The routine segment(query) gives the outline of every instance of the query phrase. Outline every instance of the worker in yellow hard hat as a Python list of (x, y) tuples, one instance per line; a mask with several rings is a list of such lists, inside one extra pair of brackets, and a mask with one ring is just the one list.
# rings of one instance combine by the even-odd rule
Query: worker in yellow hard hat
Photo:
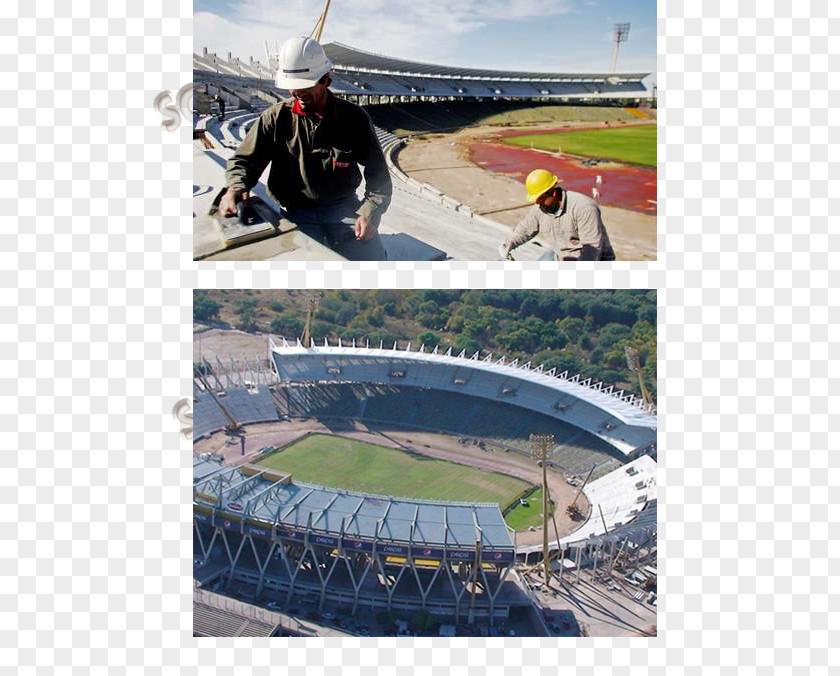
[(546, 169), (536, 169), (529, 173), (525, 182), (527, 200), (534, 204), (525, 217), (517, 226), (511, 238), (499, 247), (500, 257), (509, 258), (510, 251), (539, 235), (553, 251), (555, 260), (578, 261), (615, 261), (615, 255), (601, 217), (601, 211), (597, 203), (586, 195), (566, 190), (560, 186), (558, 177)]
[(528, 202), (535, 203), (539, 197), (553, 188), (559, 183), (559, 179), (549, 171), (544, 169), (536, 169), (529, 173), (525, 183), (527, 192), (527, 198)]

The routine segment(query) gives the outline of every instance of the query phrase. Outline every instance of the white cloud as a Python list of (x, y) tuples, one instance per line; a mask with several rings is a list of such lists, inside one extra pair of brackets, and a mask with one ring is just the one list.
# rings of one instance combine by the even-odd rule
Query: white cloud
[[(502, 19), (509, 21), (539, 17), (549, 17), (567, 13), (575, 9), (573, 0), (556, 0), (550, 4), (536, 0), (429, 0), (423, 3), (416, 0), (345, 0), (331, 5), (322, 40), (342, 42), (364, 50), (412, 60), (445, 62), (460, 42), (492, 22)], [(264, 60), (264, 40), (281, 43), (297, 35), (309, 35), (317, 20), (321, 6), (308, 0), (245, 0), (224, 16), (204, 11), (194, 15), (194, 51), (199, 52), (205, 46), (225, 57), (228, 51), (245, 59), (251, 56)]]

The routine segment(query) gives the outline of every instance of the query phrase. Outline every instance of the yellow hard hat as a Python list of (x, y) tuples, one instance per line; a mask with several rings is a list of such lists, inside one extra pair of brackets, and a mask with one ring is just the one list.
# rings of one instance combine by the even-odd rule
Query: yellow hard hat
[(536, 169), (531, 172), (526, 179), (525, 184), (527, 191), (527, 198), (529, 202), (535, 202), (541, 195), (549, 190), (556, 185), (559, 179), (549, 171), (542, 169)]

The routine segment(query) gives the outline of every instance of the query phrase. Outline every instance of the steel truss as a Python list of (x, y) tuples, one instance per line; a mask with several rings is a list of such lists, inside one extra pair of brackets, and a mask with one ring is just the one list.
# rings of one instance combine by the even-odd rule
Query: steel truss
[[(605, 573), (608, 577), (615, 572), (626, 573), (657, 559), (657, 525), (654, 523), (627, 529), (573, 543), (566, 544), (559, 549), (553, 548), (551, 558), (561, 562), (567, 559), (574, 561), (575, 567), (571, 572), (565, 572), (562, 564), (554, 573), (557, 580), (575, 583), (579, 582), (581, 571), (586, 568), (590, 568), (593, 575), (599, 576)], [(525, 565), (537, 562), (542, 555), (542, 551), (525, 554)]]
[[(227, 566), (226, 590), (230, 590), (235, 581), (254, 585), (256, 598), (260, 599), (267, 588), (286, 593), (286, 603), (290, 604), (295, 594), (317, 594), (319, 611), (329, 601), (348, 602), (354, 615), (360, 605), (372, 605), (389, 609), (412, 607), (432, 610), (443, 607), (452, 609), (458, 623), (466, 616), (472, 596), (473, 561), (453, 561), (445, 557), (436, 561), (434, 567), (410, 554), (404, 557), (391, 557), (382, 549), (387, 543), (374, 543), (372, 552), (349, 551), (341, 547), (323, 546), (315, 542), (316, 532), (307, 530), (303, 540), (290, 540), (277, 534), (277, 529), (267, 538), (194, 522), (194, 534), (205, 560), (221, 552)], [(507, 606), (499, 603), (499, 596), (514, 563), (485, 563), (479, 566), (476, 588), (476, 614), (493, 619), (507, 616)], [(336, 585), (332, 584), (339, 571), (343, 579)], [(246, 553), (253, 558), (245, 563)]]

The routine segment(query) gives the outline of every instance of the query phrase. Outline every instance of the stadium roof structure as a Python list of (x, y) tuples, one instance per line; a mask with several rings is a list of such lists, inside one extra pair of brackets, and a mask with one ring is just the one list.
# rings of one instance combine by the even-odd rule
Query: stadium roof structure
[(231, 467), (223, 465), (215, 458), (194, 459), (194, 517), (245, 534), (267, 537), (274, 536), (302, 540), (308, 537), (323, 545), (341, 547), (347, 550), (371, 551), (372, 547), (410, 547), (427, 556), (446, 554), (450, 558), (472, 559), (477, 540), (488, 557), (512, 561), (514, 544), (497, 504), (438, 502), (373, 495), (292, 482), (291, 477), (257, 465)]
[[(404, 349), (369, 346), (369, 342), (362, 346), (341, 344), (332, 347), (325, 339), (323, 346), (304, 347), (298, 339), (294, 344), (281, 337), (279, 345), (270, 339), (274, 367), (281, 382), (373, 382), (435, 388), (488, 398), (524, 407), (570, 423), (597, 435), (625, 454), (656, 443), (657, 422), (654, 408), (646, 405), (642, 399), (610, 385), (551, 369), (488, 354), (481, 359), (478, 352), (469, 357), (464, 350), (457, 354), (450, 349), (441, 354), (437, 347), (427, 352), (425, 344), (413, 352), (410, 344)], [(410, 369), (411, 365), (422, 365), (422, 371)], [(472, 375), (481, 376), (472, 383)]]
[(333, 63), (336, 70), (342, 69), (401, 75), (461, 79), (530, 81), (555, 82), (609, 80), (640, 80), (651, 74), (646, 72), (636, 73), (566, 73), (481, 69), (440, 65), (398, 59), (364, 51), (338, 42), (323, 44), (325, 52)]

